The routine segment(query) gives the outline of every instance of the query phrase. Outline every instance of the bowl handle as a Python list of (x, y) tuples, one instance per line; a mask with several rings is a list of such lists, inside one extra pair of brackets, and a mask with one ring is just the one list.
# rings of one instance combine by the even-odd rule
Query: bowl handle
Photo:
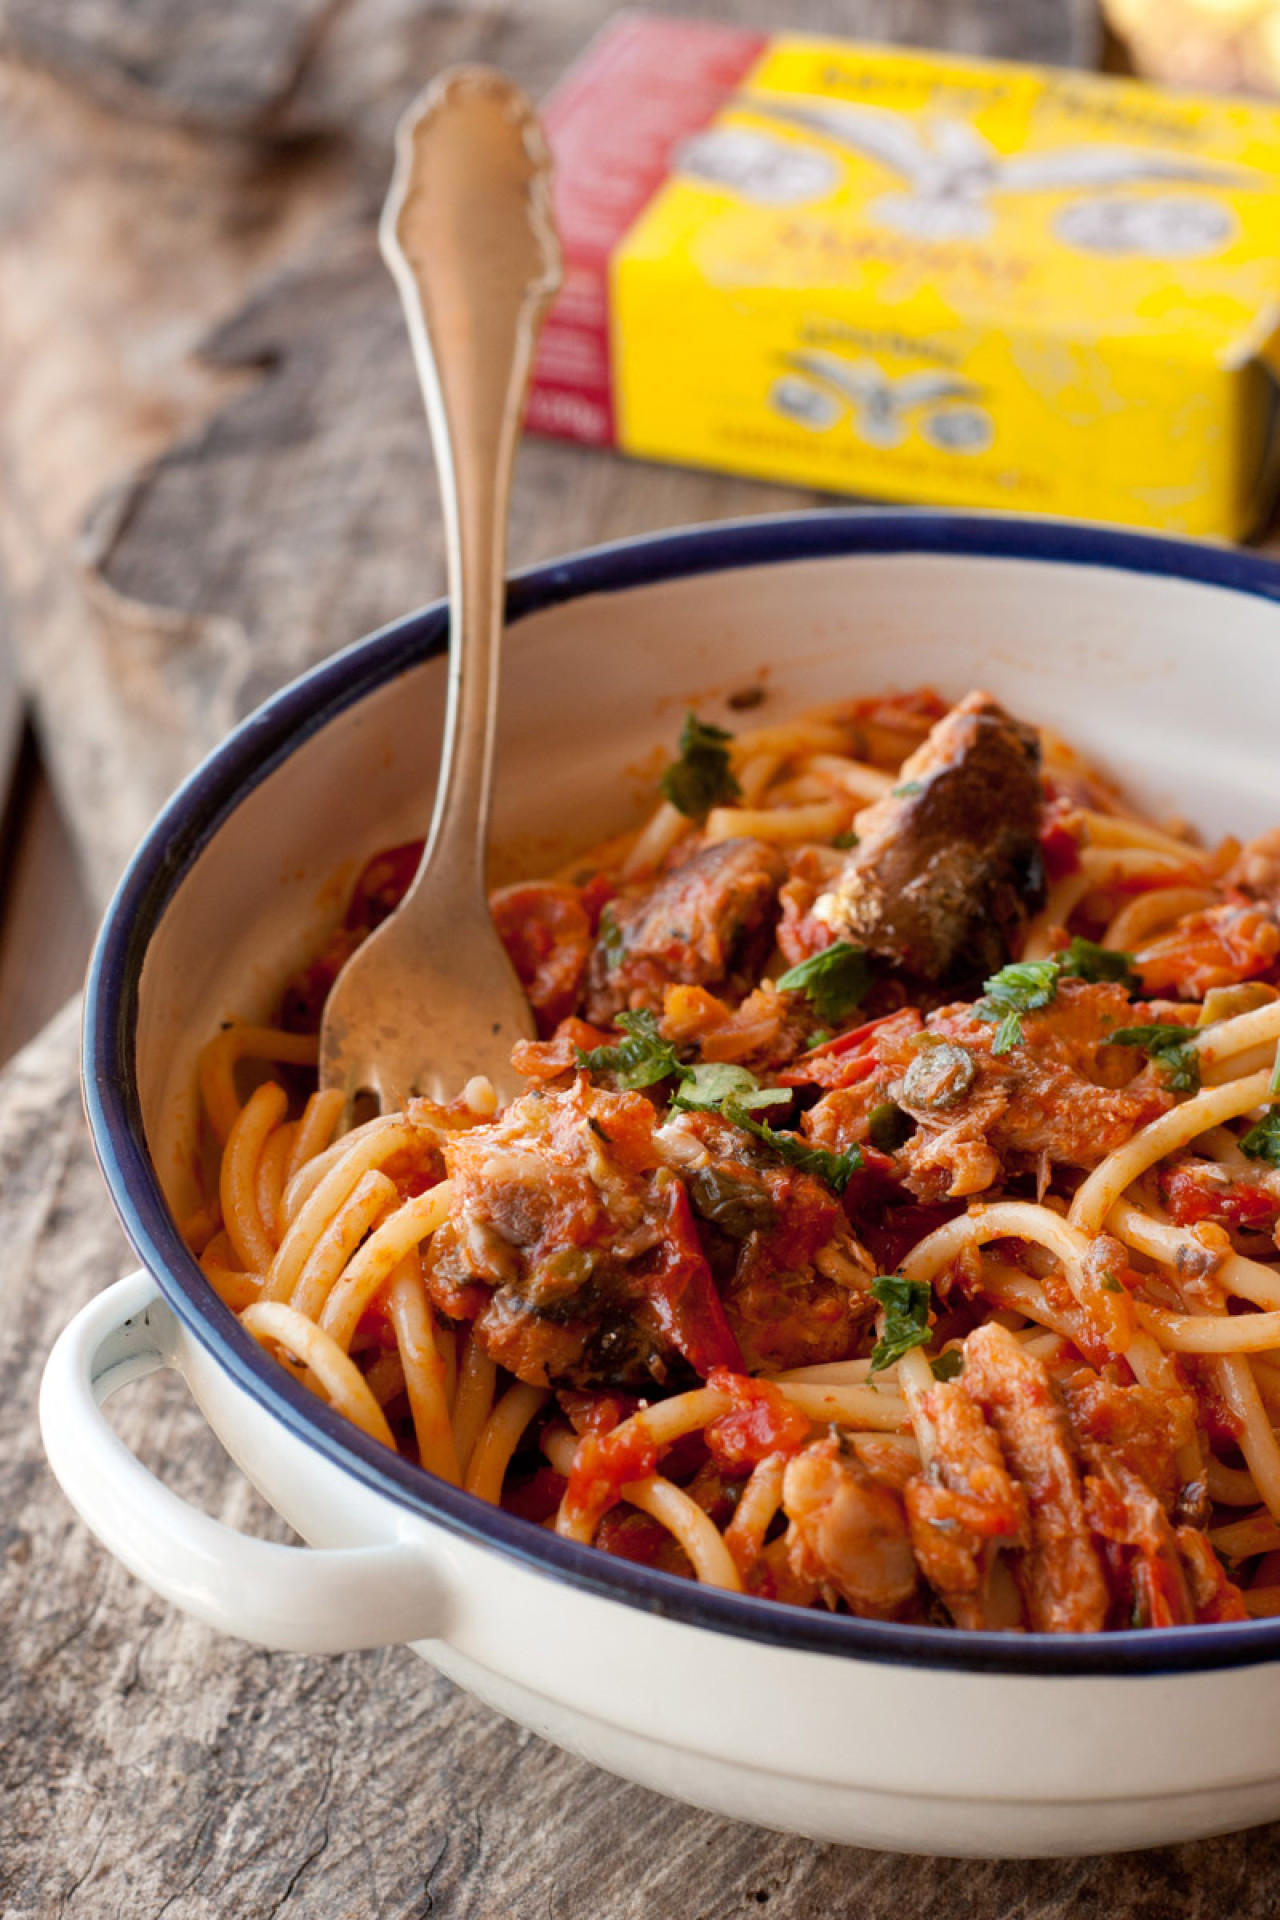
[(102, 1403), (121, 1387), (164, 1366), (180, 1368), (181, 1328), (150, 1275), (140, 1271), (122, 1279), (87, 1304), (59, 1337), (46, 1364), (39, 1398), (43, 1445), (54, 1473), (77, 1512), (108, 1550), (157, 1594), (214, 1627), (263, 1646), (300, 1653), (343, 1652), (439, 1636), (447, 1603), (439, 1570), (421, 1544), (408, 1541), (340, 1549), (285, 1546), (254, 1539), (201, 1512), (161, 1483), (122, 1442), (101, 1411)]

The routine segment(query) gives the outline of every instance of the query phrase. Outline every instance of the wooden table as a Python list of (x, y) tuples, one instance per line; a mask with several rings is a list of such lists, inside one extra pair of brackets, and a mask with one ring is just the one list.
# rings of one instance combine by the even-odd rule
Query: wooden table
[[(428, 452), (396, 304), (371, 242), (396, 112), (431, 71), (463, 56), (494, 60), (540, 91), (606, 14), (604, 0), (440, 7), (427, 0), (224, 0), (215, 11), (180, 0), (8, 0), (0, 45), (0, 602), (35, 702), (41, 738), (93, 889), (101, 901), (138, 833), (179, 776), (265, 693), (336, 646), (440, 590), (441, 556)], [(6, 1254), (0, 1508), (4, 1645), (0, 1698), (0, 1910), (8, 1920), (55, 1916), (544, 1916), (578, 1920), (974, 1916), (1273, 1915), (1280, 1900), (1280, 1829), (1148, 1855), (1079, 1862), (947, 1864), (808, 1844), (693, 1813), (611, 1779), (498, 1720), (402, 1650), (337, 1659), (293, 1659), (224, 1640), (149, 1598), (76, 1523), (42, 1463), (33, 1412), (43, 1355), (73, 1309), (130, 1264), (88, 1151), (76, 1091), (77, 1009), (72, 1005), (0, 1076), (0, 1217)], [(803, 504), (799, 494), (541, 444), (523, 452), (513, 531), (514, 563), (649, 527)], [(819, 0), (772, 12), (792, 24), (1062, 60), (1091, 58), (1092, 19), (1082, 0)], [(129, 1442), (178, 1489), (230, 1522), (283, 1538), (170, 1381), (131, 1388), (112, 1413)], [(722, 0), (695, 12), (769, 25), (768, 5)]]

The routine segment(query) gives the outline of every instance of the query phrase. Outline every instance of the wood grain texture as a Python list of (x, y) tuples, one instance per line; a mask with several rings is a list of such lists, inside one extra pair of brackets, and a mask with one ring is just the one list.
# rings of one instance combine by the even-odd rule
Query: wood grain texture
[[(181, 773), (266, 691), (357, 634), (439, 591), (443, 570), (427, 444), (394, 297), (370, 238), (396, 113), (431, 70), (462, 57), (494, 59), (536, 91), (546, 87), (608, 11), (606, 1), (222, 0), (215, 10), (168, 0), (4, 0), (3, 31), (25, 61), (0, 67), (0, 591), (79, 848), (101, 897), (157, 804)], [(8, 1391), (0, 1402), (0, 1911), (7, 1920), (226, 1920), (226, 1916), (484, 1920), (820, 1920), (856, 1913), (860, 1920), (1178, 1920), (1210, 1913), (1269, 1920), (1280, 1903), (1280, 1829), (1148, 1855), (1064, 1863), (943, 1863), (812, 1845), (697, 1814), (615, 1781), (499, 1720), (402, 1650), (327, 1660), (267, 1654), (221, 1638), (156, 1602), (100, 1550), (54, 1487), (40, 1454), (34, 1406), (44, 1353), (72, 1311), (131, 1264), (84, 1136), (76, 1084), (77, 1010), (73, 1005), (0, 1076), (0, 1348)], [(647, 527), (796, 505), (805, 495), (538, 443), (522, 453), (512, 545), (515, 564)], [(699, 14), (1055, 59), (1088, 57), (1092, 19), (1084, 0), (707, 0)], [(172, 1486), (230, 1523), (282, 1539), (283, 1529), (227, 1464), (176, 1382), (160, 1377), (128, 1390), (112, 1408), (120, 1432)]]
[[(116, 872), (142, 825), (132, 791), (143, 767), (161, 769), (143, 783), (167, 791), (191, 763), (182, 702), (200, 698), (181, 669), (184, 623), (161, 610), (120, 605), (95, 575), (83, 531), (94, 504), (129, 486), (139, 466), (198, 429), (249, 375), (222, 373), (194, 358), (202, 337), (241, 305), (258, 276), (342, 218), (347, 177), (329, 150), (291, 146), (262, 150), (198, 138), (187, 130), (114, 117), (49, 77), (0, 60), (0, 526), (0, 600), (14, 655), (34, 696), (46, 754), (101, 905), (112, 880), (90, 820), (127, 822), (112, 833)], [(121, 754), (114, 745), (127, 718), (135, 727)]]
[(0, 48), (69, 78), (96, 98), (121, 110), (225, 130), (255, 130), (278, 111), (296, 83), (316, 39), (335, 10), (334, 0), (270, 0), (270, 4), (193, 5), (191, 0), (5, 0), (0, 10)]

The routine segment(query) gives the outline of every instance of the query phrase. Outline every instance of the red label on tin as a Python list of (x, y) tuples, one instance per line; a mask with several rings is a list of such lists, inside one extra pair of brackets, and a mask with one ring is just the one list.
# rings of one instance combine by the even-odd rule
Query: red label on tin
[(612, 445), (615, 437), (609, 335), (609, 266), (614, 250), (668, 176), (673, 149), (708, 123), (767, 47), (768, 37), (711, 24), (623, 14), (605, 29), (548, 100), (541, 116), (555, 157), (554, 204), (564, 255), (564, 283), (544, 325), (526, 412), (527, 428), (593, 445)]

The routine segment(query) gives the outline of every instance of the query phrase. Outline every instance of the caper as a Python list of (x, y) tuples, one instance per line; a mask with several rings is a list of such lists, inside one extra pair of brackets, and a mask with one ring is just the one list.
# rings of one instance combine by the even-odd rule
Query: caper
[(884, 1101), (873, 1107), (868, 1115), (868, 1135), (872, 1145), (885, 1154), (894, 1154), (911, 1136), (915, 1124), (907, 1113), (893, 1101)]
[(927, 1111), (946, 1110), (962, 1104), (972, 1088), (976, 1070), (972, 1053), (962, 1045), (946, 1041), (940, 1041), (921, 1050), (912, 1061), (901, 1083), (899, 1094), (902, 1104), (910, 1108)]
[(697, 1213), (734, 1239), (745, 1239), (752, 1231), (768, 1231), (776, 1223), (776, 1208), (766, 1188), (734, 1178), (712, 1164), (693, 1171), (687, 1181), (690, 1198)]
[(532, 1284), (530, 1290), (535, 1296), (549, 1300), (569, 1296), (579, 1291), (591, 1277), (596, 1260), (589, 1250), (572, 1246), (565, 1246), (556, 1249), (547, 1255), (530, 1276)]

